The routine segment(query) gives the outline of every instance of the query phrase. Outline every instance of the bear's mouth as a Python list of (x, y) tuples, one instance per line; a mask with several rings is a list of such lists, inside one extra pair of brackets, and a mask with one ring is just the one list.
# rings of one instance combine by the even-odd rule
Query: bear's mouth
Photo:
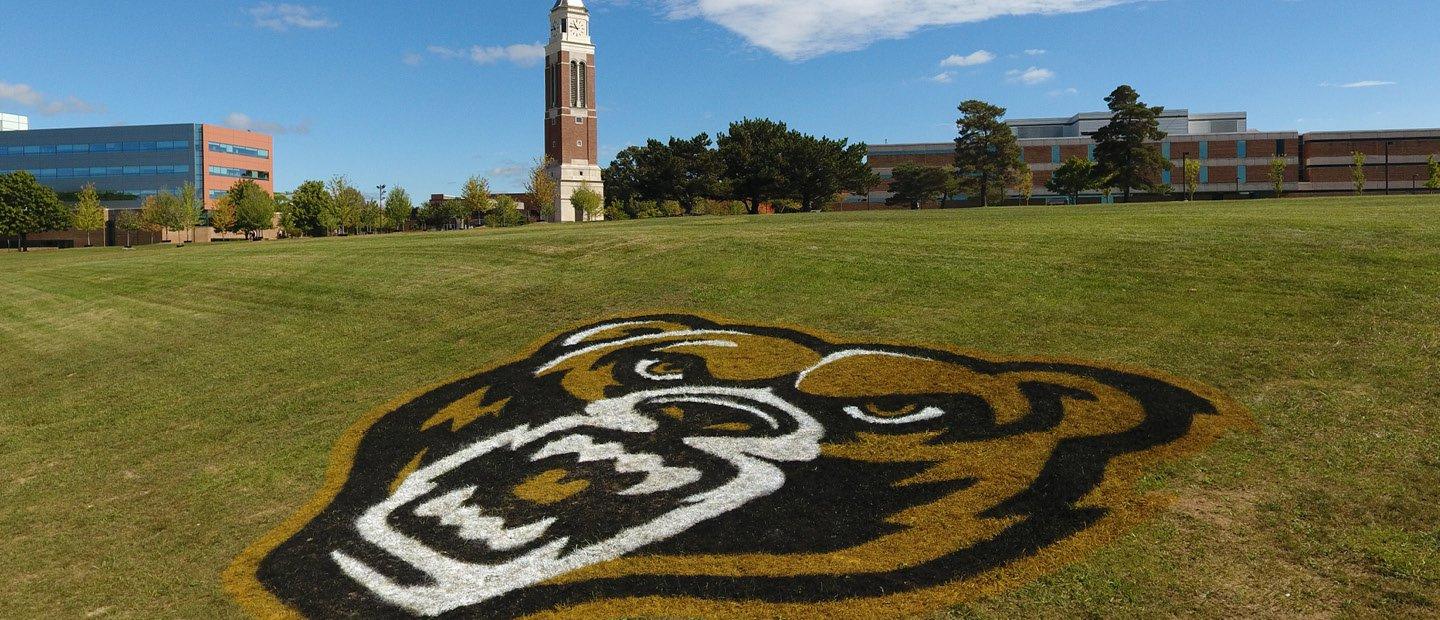
[[(488, 599), (591, 564), (621, 557), (781, 488), (785, 478), (777, 463), (818, 458), (822, 428), (812, 417), (765, 389), (669, 388), (590, 403), (584, 414), (561, 417), (534, 428), (524, 425), (475, 442), (414, 472), (384, 501), (371, 507), (354, 522), (361, 538), (424, 575), (424, 579), (400, 579), (338, 550), (330, 554), (347, 575), (386, 600), (421, 614), (438, 613)], [(696, 422), (738, 417), (756, 421), (755, 430), (728, 426), (734, 422), (696, 426)], [(667, 417), (665, 409), (679, 407), (690, 413)]]

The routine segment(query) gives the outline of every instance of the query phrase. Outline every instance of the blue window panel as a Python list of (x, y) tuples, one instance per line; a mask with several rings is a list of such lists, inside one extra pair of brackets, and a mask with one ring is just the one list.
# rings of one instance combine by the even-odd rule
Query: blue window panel
[(1172, 181), (1172, 172), (1169, 170), (1162, 170), (1162, 184), (1170, 184)]
[(1087, 159), (1091, 161), (1095, 161), (1095, 145), (1087, 145)]
[(269, 159), (269, 151), (267, 150), (215, 142), (208, 142), (209, 151), (240, 155), (264, 159)]
[(1199, 144), (1199, 156), (1201, 160), (1209, 159), (1208, 145), (1208, 141), (1201, 141)]
[(1247, 183), (1247, 171), (1246, 167), (1242, 165), (1237, 168), (1237, 172), (1238, 182), (1242, 184)]
[(1202, 166), (1200, 172), (1200, 183), (1205, 184), (1209, 183), (1209, 166)]
[(1057, 164), (1061, 163), (1061, 147), (1058, 145), (1053, 145), (1051, 149), (1051, 162)]
[(1237, 143), (1237, 156), (1242, 159), (1247, 158), (1247, 148), (1246, 141), (1240, 139)]
[(1171, 144), (1167, 142), (1163, 142), (1161, 146), (1162, 156), (1166, 159), (1171, 159)]

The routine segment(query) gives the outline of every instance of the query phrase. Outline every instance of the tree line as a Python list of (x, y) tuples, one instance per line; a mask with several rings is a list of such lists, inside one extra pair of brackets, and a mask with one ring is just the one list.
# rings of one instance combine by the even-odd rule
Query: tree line
[[(1002, 119), (1008, 110), (983, 101), (969, 100), (959, 105), (954, 165), (949, 167), (903, 164), (893, 169), (890, 202), (918, 208), (923, 203), (939, 200), (943, 203), (962, 193), (977, 198), (982, 206), (1005, 200), (1006, 190), (1011, 188), (1028, 204), (1034, 185), (1032, 172), (1024, 160), (1013, 129)], [(1161, 182), (1162, 173), (1173, 168), (1171, 160), (1163, 155), (1157, 144), (1169, 136), (1160, 128), (1159, 118), (1166, 108), (1147, 105), (1133, 87), (1121, 84), (1105, 100), (1112, 120), (1094, 134), (1094, 159), (1078, 157), (1065, 160), (1043, 185), (1046, 189), (1075, 203), (1083, 192), (1098, 191), (1107, 196), (1119, 190), (1123, 202), (1130, 202), (1134, 191), (1165, 195), (1175, 192), (1171, 185)], [(1182, 193), (1192, 200), (1201, 180), (1201, 161), (1191, 160), (1182, 168)], [(1268, 176), (1277, 196), (1283, 194), (1287, 164), (1283, 156), (1272, 159)], [(1440, 169), (1431, 172), (1436, 187), (1440, 189)]]
[(865, 161), (868, 150), (866, 144), (809, 135), (789, 128), (785, 123), (764, 119), (747, 119), (729, 124), (728, 130), (712, 139), (708, 132), (689, 138), (650, 139), (643, 145), (624, 148), (602, 172), (607, 216), (611, 219), (703, 214), (758, 213), (763, 205), (770, 204), (778, 210), (820, 210), (842, 192), (866, 193), (879, 182)]

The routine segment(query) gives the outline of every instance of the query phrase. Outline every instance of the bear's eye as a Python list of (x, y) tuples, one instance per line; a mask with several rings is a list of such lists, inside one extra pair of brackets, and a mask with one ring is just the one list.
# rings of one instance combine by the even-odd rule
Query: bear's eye
[(913, 403), (900, 404), (880, 403), (872, 402), (861, 406), (852, 405), (844, 408), (845, 414), (860, 420), (876, 424), (894, 425), (934, 419), (945, 415), (945, 410), (932, 406), (923, 406)]
[(636, 374), (644, 378), (656, 381), (678, 381), (684, 378), (683, 372), (681, 368), (673, 364), (656, 360), (647, 359), (639, 361), (635, 367)]

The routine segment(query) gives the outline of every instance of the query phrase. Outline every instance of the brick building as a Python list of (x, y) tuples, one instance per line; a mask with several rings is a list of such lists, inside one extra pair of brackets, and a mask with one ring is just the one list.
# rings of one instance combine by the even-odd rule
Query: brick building
[[(1194, 114), (1183, 110), (1166, 110), (1159, 120), (1168, 137), (1156, 145), (1174, 168), (1163, 172), (1157, 182), (1181, 189), (1184, 162), (1194, 159), (1202, 164), (1196, 199), (1215, 199), (1272, 195), (1271, 164), (1277, 156), (1286, 162), (1285, 192), (1299, 194), (1353, 192), (1352, 171), (1354, 152), (1366, 153), (1367, 191), (1385, 191), (1387, 177), (1391, 191), (1421, 189), (1428, 177), (1427, 157), (1440, 157), (1440, 129), (1299, 133), (1295, 131), (1265, 132), (1248, 129), (1247, 113)], [(1035, 201), (1055, 202), (1061, 199), (1043, 187), (1054, 171), (1069, 158), (1094, 158), (1093, 134), (1108, 122), (1109, 113), (1083, 113), (1069, 118), (1008, 120), (1017, 137), (1025, 163), (1032, 169)], [(894, 168), (904, 163), (950, 167), (954, 165), (954, 142), (870, 145), (869, 164), (884, 180), (889, 178)], [(887, 182), (866, 196), (848, 196), (838, 207), (842, 209), (878, 208), (890, 195)], [(1082, 195), (1081, 201), (1101, 201), (1098, 191)]]

